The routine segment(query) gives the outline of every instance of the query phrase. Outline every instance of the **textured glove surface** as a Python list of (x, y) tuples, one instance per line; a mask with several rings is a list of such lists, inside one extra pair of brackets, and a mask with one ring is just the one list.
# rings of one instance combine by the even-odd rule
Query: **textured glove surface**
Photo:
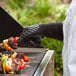
[(22, 44), (21, 43), (22, 41), (25, 42), (24, 46), (29, 47), (42, 47), (41, 41), (42, 37), (41, 36), (45, 37), (43, 36), (45, 36), (49, 38), (52, 38), (57, 39), (63, 41), (63, 32), (62, 27), (63, 29), (63, 23), (62, 22), (58, 22), (56, 23), (49, 23), (45, 24), (35, 25), (24, 28), (23, 32), (22, 32), (18, 41), (18, 43)]
[(42, 37), (39, 35), (32, 35), (34, 36), (30, 36), (26, 38), (25, 38), (19, 42), (18, 43), (19, 47), (24, 47), (37, 48), (43, 48), (43, 46), (41, 42)]
[(19, 41), (19, 42), (26, 38), (28, 38), (32, 36), (33, 35), (37, 35), (39, 31), (39, 25), (32, 25), (34, 26), (30, 26), (25, 28), (24, 29), (20, 36)]

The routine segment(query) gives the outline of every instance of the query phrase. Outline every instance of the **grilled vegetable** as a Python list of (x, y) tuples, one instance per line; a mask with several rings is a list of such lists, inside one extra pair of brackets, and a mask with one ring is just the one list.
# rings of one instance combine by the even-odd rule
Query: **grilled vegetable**
[(8, 56), (3, 55), (1, 58), (3, 61), (3, 70), (4, 74), (6, 74), (5, 67), (6, 61), (7, 63)]
[(25, 61), (22, 59), (20, 59), (20, 62), (23, 63)]
[(9, 74), (13, 74), (15, 72), (8, 72)]
[(18, 55), (17, 54), (15, 51), (14, 54), (12, 54), (11, 58), (14, 59), (16, 59), (14, 58)]
[(9, 61), (5, 62), (5, 70), (6, 72), (10, 72), (11, 68), (12, 69), (9, 62), (7, 62)]
[(3, 71), (5, 75), (6, 73), (5, 68), (5, 64), (7, 60), (5, 59), (3, 59)]
[(3, 41), (4, 47), (8, 50), (13, 51), (13, 49), (7, 44), (8, 40), (9, 39), (7, 39)]
[(26, 67), (26, 63), (25, 62), (21, 63), (20, 68), (20, 69), (24, 69)]
[(17, 49), (18, 44), (17, 44), (19, 37), (14, 37), (16, 38), (13, 37), (8, 38), (10, 39), (3, 40), (3, 43), (0, 43), (0, 51), (9, 50), (9, 51), (13, 51), (13, 49)]
[(3, 40), (3, 46), (5, 50), (5, 40)]
[(16, 42), (17, 44), (19, 37), (15, 37), (14, 40), (15, 44)]
[(25, 62), (29, 62), (29, 58), (26, 56), (23, 57), (23, 58)]
[[(17, 55), (17, 53), (15, 52), (12, 54), (2, 54), (0, 53), (1, 60), (0, 61), (0, 72), (3, 72), (4, 74), (8, 73), (9, 74), (13, 74), (15, 72), (16, 73), (20, 73), (21, 69), (24, 69), (26, 67), (26, 63), (23, 58), (23, 55), (22, 53), (21, 57), (22, 55), (21, 59), (20, 57), (16, 57)], [(20, 52), (19, 56), (21, 54)], [(1, 66), (2, 66), (2, 67), (1, 68)]]
[(3, 60), (5, 57), (5, 55), (2, 55), (1, 59)]

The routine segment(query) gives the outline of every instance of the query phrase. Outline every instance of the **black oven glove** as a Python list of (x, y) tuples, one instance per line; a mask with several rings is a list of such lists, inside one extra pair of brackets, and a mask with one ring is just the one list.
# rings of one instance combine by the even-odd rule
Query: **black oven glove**
[(19, 42), (18, 43), (19, 47), (23, 47), (36, 48), (43, 48), (43, 46), (41, 42), (42, 37), (39, 35), (32, 35), (32, 36), (25, 38)]
[[(22, 32), (18, 41), (20, 43), (22, 41), (27, 41), (28, 43), (28, 45), (30, 41), (32, 41), (31, 45), (32, 44), (33, 44), (35, 43), (36, 46), (36, 44), (39, 42), (36, 43), (35, 42), (37, 41), (39, 39), (41, 45), (41, 40), (40, 40), (42, 35), (43, 38), (45, 36), (49, 38), (52, 38), (57, 39), (63, 41), (63, 22), (57, 22), (55, 23), (51, 23), (36, 25), (34, 25), (24, 28), (23, 32)], [(28, 42), (28, 41), (29, 41), (29, 42)]]

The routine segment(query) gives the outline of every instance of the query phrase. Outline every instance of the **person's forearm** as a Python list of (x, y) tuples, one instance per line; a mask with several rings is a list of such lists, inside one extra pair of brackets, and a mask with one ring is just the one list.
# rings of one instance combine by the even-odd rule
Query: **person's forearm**
[(57, 39), (63, 41), (63, 22), (55, 22), (57, 23), (52, 23), (42, 24), (34, 25), (24, 28), (24, 29), (20, 36), (18, 41), (21, 42), (19, 41), (23, 41), (22, 40), (35, 35), (40, 35), (44, 37), (45, 36), (51, 38)]
[(41, 34), (44, 36), (51, 38), (57, 39), (63, 41), (63, 22), (55, 22), (57, 23), (52, 23), (42, 24), (38, 25), (40, 26), (39, 29), (41, 30)]

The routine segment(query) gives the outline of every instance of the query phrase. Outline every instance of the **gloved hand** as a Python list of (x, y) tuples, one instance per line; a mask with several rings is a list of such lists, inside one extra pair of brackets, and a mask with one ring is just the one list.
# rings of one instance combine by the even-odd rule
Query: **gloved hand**
[(32, 36), (36, 35), (35, 38), (37, 35), (41, 35), (39, 34), (41, 33), (39, 29), (39, 25), (32, 25), (34, 26), (30, 26), (23, 29), (23, 31), (20, 36), (18, 42), (22, 41), (23, 40)]
[(25, 28), (24, 29), (19, 38), (18, 42), (19, 48), (21, 46), (22, 47), (26, 47), (39, 48), (43, 48), (43, 46), (41, 42), (42, 36), (39, 35), (40, 33), (38, 29), (39, 29), (39, 25), (32, 25), (34, 26), (30, 26)]
[(51, 38), (53, 38), (63, 41), (63, 22), (59, 22), (55, 23), (51, 23), (45, 24), (35, 25), (24, 28), (24, 29), (20, 36), (19, 41), (19, 42), (25, 39), (30, 38), (30, 36), (34, 36), (37, 35), (35, 36), (39, 35), (44, 37), (45, 36)]
[(30, 36), (26, 38), (25, 38), (19, 42), (18, 40), (18, 46), (21, 47), (27, 47), (31, 48), (29, 47), (34, 48), (43, 48), (43, 46), (41, 42), (42, 37), (39, 35), (34, 35)]

